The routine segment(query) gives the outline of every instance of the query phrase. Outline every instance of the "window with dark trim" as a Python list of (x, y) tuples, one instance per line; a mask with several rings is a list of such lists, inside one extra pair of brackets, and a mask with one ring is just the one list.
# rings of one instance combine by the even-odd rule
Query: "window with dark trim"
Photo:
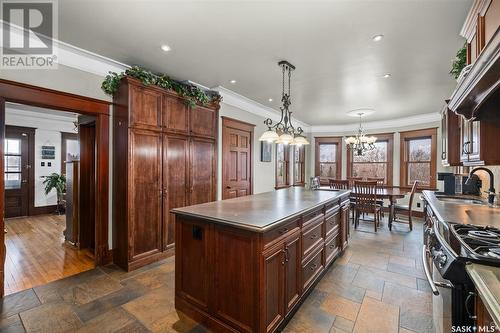
[(276, 144), (276, 177), (275, 175), (276, 182), (276, 188), (282, 188), (290, 186), (289, 179), (289, 145), (281, 144)]
[(342, 141), (342, 137), (315, 137), (315, 176), (319, 176), (321, 181), (323, 184), (328, 183), (328, 178), (341, 179), (341, 169), (342, 163), (341, 159)]
[(419, 183), (419, 188), (436, 188), (436, 182), (437, 139), (437, 129), (434, 128), (403, 132), (400, 133), (400, 147), (401, 151), (400, 158), (401, 163), (400, 182), (400, 187), (411, 187), (416, 179)]
[(369, 134), (377, 137), (377, 141), (375, 143), (375, 149), (367, 151), (361, 156), (356, 155), (353, 151), (347, 149), (347, 177), (361, 177), (365, 179), (372, 178), (384, 178), (384, 184), (391, 186), (393, 183), (393, 149), (394, 133), (389, 133), (387, 134)]
[(293, 175), (294, 179), (293, 184), (295, 186), (304, 186), (305, 184), (305, 146), (293, 146), (294, 156), (293, 171)]

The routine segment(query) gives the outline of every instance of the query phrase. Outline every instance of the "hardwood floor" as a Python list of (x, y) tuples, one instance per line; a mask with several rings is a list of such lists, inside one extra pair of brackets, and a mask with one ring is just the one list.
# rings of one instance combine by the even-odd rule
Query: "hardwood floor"
[[(411, 233), (407, 225), (395, 224), (389, 233), (386, 221), (377, 232), (373, 233), (373, 224), (362, 222), (357, 230), (352, 230), (352, 238), (348, 249), (332, 266), (299, 309), (283, 332), (288, 333), (340, 333), (391, 332), (395, 333), (432, 332), (432, 295), (425, 279), (419, 256), (422, 243), (422, 221), (418, 218)], [(89, 271), (5, 297), (0, 308), (0, 331), (27, 332), (156, 332), (209, 333), (205, 328), (186, 318), (180, 318), (174, 308), (174, 256), (127, 273), (114, 265), (99, 267)]]
[(87, 250), (77, 250), (64, 244), (65, 217), (61, 215), (40, 215), (36, 216), (6, 219), (5, 224), (7, 231), (5, 235), (6, 254), (5, 271), (5, 291), (6, 295), (70, 276), (94, 268), (94, 259), (92, 253)]

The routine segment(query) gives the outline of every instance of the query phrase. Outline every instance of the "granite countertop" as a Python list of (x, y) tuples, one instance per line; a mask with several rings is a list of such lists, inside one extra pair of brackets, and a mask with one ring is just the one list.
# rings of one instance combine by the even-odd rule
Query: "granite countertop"
[[(440, 221), (462, 224), (484, 225), (493, 226), (500, 229), (500, 207), (490, 207), (487, 205), (473, 204), (456, 202), (444, 201), (439, 200), (435, 193), (431, 191), (422, 191), (425, 198)], [(454, 197), (463, 197), (469, 199), (482, 200), (482, 198), (470, 196), (457, 196)]]
[(486, 308), (498, 327), (500, 327), (500, 268), (496, 267), (477, 264), (468, 264), (466, 267), (467, 272), (473, 281), (476, 288)]
[(253, 231), (263, 232), (292, 217), (297, 216), (309, 210), (322, 205), (329, 201), (349, 196), (349, 191), (345, 190), (333, 191), (313, 191), (305, 189), (301, 187), (290, 188), (253, 195), (190, 206), (174, 209), (170, 212), (177, 214), (186, 215), (205, 219), (222, 224), (229, 224), (236, 227)]

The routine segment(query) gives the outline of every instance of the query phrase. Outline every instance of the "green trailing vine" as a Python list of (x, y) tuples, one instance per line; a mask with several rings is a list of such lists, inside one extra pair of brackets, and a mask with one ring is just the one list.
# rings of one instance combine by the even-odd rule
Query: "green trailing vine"
[(217, 103), (221, 101), (222, 97), (217, 92), (211, 91), (205, 91), (194, 85), (181, 82), (172, 79), (166, 75), (162, 74), (156, 74), (138, 66), (134, 66), (121, 73), (111, 72), (107, 75), (102, 83), (101, 88), (107, 95), (114, 95), (119, 88), (121, 79), (126, 76), (130, 76), (139, 80), (145, 85), (154, 85), (169, 90), (173, 90), (186, 100), (187, 104), (192, 107), (196, 106), (198, 104), (205, 105), (205, 106), (212, 102)]
[(466, 65), (466, 46), (464, 45), (457, 53), (455, 58), (452, 63), (452, 67), (450, 71), (450, 74), (456, 79), (459, 77), (461, 72)]

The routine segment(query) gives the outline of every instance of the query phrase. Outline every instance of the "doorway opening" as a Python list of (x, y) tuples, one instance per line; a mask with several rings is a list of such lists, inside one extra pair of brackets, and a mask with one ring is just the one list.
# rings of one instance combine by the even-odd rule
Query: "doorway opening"
[(5, 278), (4, 290), (6, 295), (82, 272), (95, 267), (95, 235), (96, 149), (96, 117), (69, 112), (16, 103), (5, 102), (4, 174), (4, 203), (5, 207), (4, 232), (6, 250), (4, 270)]

